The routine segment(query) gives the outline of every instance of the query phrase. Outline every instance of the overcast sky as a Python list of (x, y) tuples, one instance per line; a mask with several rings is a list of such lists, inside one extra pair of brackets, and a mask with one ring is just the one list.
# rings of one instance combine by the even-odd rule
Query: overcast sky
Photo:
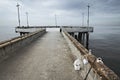
[(17, 1), (20, 5), (20, 9), (21, 21), (21, 25), (26, 25), (26, 16), (25, 12), (28, 12), (29, 14), (29, 21), (30, 25), (55, 25), (55, 13), (57, 16), (57, 21), (58, 25), (82, 25), (82, 13), (86, 14), (85, 15), (84, 23), (86, 26), (87, 16), (87, 8), (88, 2), (90, 5), (90, 24), (91, 26), (96, 25), (120, 25), (120, 0), (0, 0), (0, 26), (16, 26), (18, 25), (17, 18), (17, 6), (16, 8)]

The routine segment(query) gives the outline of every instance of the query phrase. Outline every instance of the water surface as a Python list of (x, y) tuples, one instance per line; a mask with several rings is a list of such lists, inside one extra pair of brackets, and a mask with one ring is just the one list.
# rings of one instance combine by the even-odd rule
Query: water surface
[(16, 33), (15, 32), (15, 27), (9, 27), (5, 26), (7, 27), (0, 26), (0, 42), (3, 41), (10, 39), (14, 37), (16, 37), (20, 35)]
[(120, 76), (120, 26), (96, 26), (98, 27), (94, 27), (94, 34), (93, 32), (90, 36), (90, 47), (92, 50), (94, 55), (98, 56), (96, 57), (101, 57), (106, 65), (110, 67), (108, 68), (110, 68), (116, 73)]

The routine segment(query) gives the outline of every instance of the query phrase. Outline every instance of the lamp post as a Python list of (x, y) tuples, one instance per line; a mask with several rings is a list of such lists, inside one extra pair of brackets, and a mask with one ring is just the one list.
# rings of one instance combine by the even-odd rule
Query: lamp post
[(29, 27), (28, 15), (28, 12), (26, 12), (26, 15), (27, 27)]
[(57, 28), (57, 18), (55, 13), (55, 24)]
[(88, 3), (88, 16), (87, 25), (89, 28), (89, 11), (90, 5)]
[(84, 27), (84, 13), (82, 13), (82, 27)]
[(87, 26), (87, 30), (88, 32), (86, 34), (86, 47), (89, 51), (89, 7), (90, 9), (89, 3), (87, 7), (88, 7), (88, 15)]
[(21, 26), (20, 23), (20, 15), (19, 6), (20, 6), (17, 2), (16, 8), (17, 6), (18, 16), (18, 26), (20, 27)]

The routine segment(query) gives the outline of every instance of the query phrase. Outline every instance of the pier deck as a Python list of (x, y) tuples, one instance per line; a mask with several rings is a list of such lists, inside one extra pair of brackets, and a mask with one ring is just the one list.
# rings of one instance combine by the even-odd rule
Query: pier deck
[(82, 80), (81, 76), (74, 70), (72, 61), (71, 60), (69, 56), (69, 55), (71, 52), (66, 42), (62, 36), (59, 32), (47, 32), (47, 33), (36, 41), (32, 43), (28, 46), (27, 46), (23, 49), (18, 51), (14, 56), (10, 57), (2, 62), (0, 64), (0, 80)]

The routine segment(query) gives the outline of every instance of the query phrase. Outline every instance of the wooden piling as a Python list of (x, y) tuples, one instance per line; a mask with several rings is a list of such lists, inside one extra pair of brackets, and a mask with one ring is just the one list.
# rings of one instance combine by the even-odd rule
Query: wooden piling
[(82, 43), (84, 47), (85, 45), (85, 33), (82, 33)]
[(89, 49), (89, 32), (87, 32), (86, 35), (86, 48)]
[(78, 40), (81, 44), (82, 40), (82, 33), (79, 32), (78, 35)]
[(76, 36), (75, 34), (75, 39), (78, 40), (77, 34)]

